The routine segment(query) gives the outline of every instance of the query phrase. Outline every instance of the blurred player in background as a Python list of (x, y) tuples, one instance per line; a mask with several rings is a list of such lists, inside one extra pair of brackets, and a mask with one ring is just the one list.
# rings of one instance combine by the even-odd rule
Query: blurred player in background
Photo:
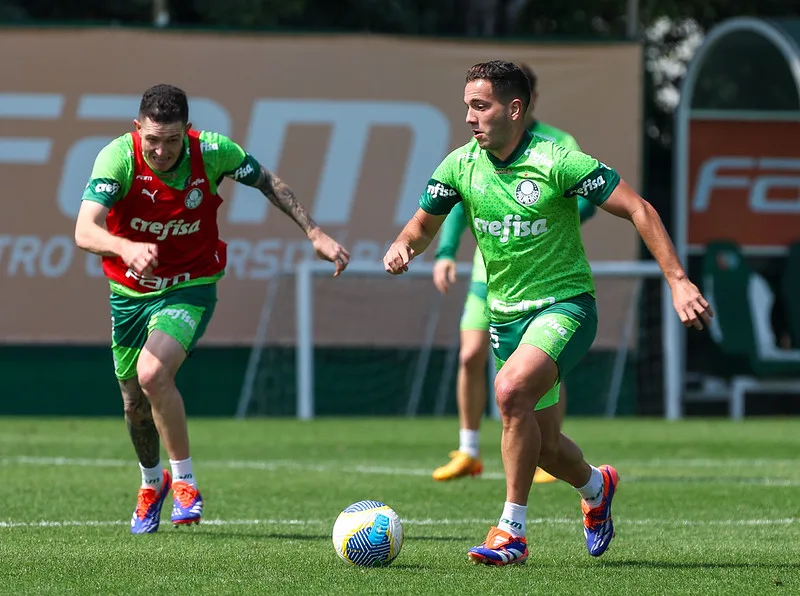
[[(489, 323), (486, 299), (486, 270), (480, 251), (475, 249), (471, 279), (460, 324), (460, 346), (456, 393), (460, 427), (458, 450), (450, 452), (450, 462), (432, 472), (435, 480), (442, 481), (480, 474), (483, 469), (479, 442), (480, 424), (486, 407), (488, 379), (487, 370), (489, 351)], [(442, 226), (433, 274), (433, 281), (439, 292), (446, 293), (456, 280), (456, 259), (461, 237), (467, 225), (463, 204), (457, 203)], [(572, 135), (535, 119), (535, 108), (538, 97), (536, 73), (527, 65), (521, 63), (520, 67), (527, 76), (530, 86), (530, 101), (525, 120), (528, 131), (558, 144), (569, 150), (581, 150)], [(594, 204), (579, 195), (578, 207), (581, 224), (594, 215), (596, 208)], [(534, 482), (543, 483), (557, 479), (539, 467), (534, 476)], [(562, 381), (558, 408), (562, 418), (566, 410), (566, 385)]]
[[(226, 136), (208, 131), (199, 132), (190, 127), (187, 95), (176, 87), (160, 84), (144, 92), (134, 130), (112, 141), (98, 155), (77, 216), (75, 237), (78, 247), (103, 257), (103, 269), (111, 288), (112, 344), (115, 372), (121, 389), (127, 426), (140, 465), (142, 481), (130, 526), (133, 534), (154, 533), (159, 526), (161, 508), (171, 488), (173, 496), (172, 523), (176, 525), (200, 522), (204, 503), (197, 487), (190, 454), (184, 402), (175, 384), (176, 373), (205, 331), (217, 304), (216, 282), (225, 274), (226, 246), (219, 238), (216, 215), (222, 200), (218, 195), (218, 186), (226, 177), (258, 189), (305, 232), (319, 257), (334, 263), (336, 276), (348, 265), (349, 253), (318, 227), (287, 185)], [(169, 455), (171, 472), (161, 467), (160, 439)]]
[(505, 502), (497, 525), (491, 527), (483, 544), (468, 549), (468, 558), (477, 564), (504, 565), (524, 562), (528, 556), (526, 526), (528, 497), (537, 465), (573, 486), (581, 497), (586, 548), (592, 557), (604, 554), (614, 535), (611, 507), (620, 479), (612, 465), (590, 466), (579, 447), (561, 431), (561, 415), (557, 407), (560, 382), (588, 352), (598, 329), (594, 282), (581, 238), (577, 199), (580, 195), (613, 215), (631, 221), (659, 265), (671, 289), (673, 304), (684, 325), (702, 329), (712, 314), (709, 304), (688, 278), (657, 212), (610, 168), (585, 153), (570, 150), (527, 131), (525, 118), (530, 100), (529, 82), (523, 71), (512, 62), (494, 61), (473, 65), (467, 73), (464, 95), (467, 121), (474, 139), (449, 154), (434, 172), (420, 200), (420, 207), (385, 253), (384, 266), (394, 276), (406, 272), (412, 259), (428, 247), (454, 205), (462, 203), (486, 267), (490, 340), (498, 370), (494, 388), (503, 428), (501, 448), (506, 484)]

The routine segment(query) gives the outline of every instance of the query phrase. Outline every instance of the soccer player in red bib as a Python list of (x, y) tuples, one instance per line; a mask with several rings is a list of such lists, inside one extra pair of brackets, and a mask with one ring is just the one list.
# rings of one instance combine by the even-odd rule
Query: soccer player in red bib
[[(173, 501), (171, 520), (175, 526), (200, 522), (204, 504), (193, 473), (183, 399), (175, 384), (176, 373), (203, 334), (213, 314), (217, 299), (216, 282), (225, 274), (226, 244), (218, 237), (217, 212), (222, 200), (218, 194), (218, 184), (226, 177), (258, 189), (301, 228), (312, 243), (318, 257), (334, 263), (336, 276), (349, 264), (349, 252), (321, 230), (282, 179), (260, 165), (256, 159), (224, 135), (191, 129), (186, 93), (174, 86), (159, 84), (144, 92), (134, 130), (112, 141), (100, 151), (84, 193), (74, 235), (79, 248), (102, 256), (103, 270), (109, 280), (114, 366), (123, 397), (125, 418), (141, 471), (142, 481), (131, 523), (132, 534), (154, 533), (158, 529), (162, 505), (172, 489)], [(162, 441), (169, 456), (170, 470), (162, 468), (159, 448)]]

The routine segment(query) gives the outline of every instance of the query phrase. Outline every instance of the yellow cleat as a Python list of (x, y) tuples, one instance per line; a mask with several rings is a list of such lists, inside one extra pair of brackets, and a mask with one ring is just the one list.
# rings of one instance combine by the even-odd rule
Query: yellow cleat
[(451, 460), (448, 464), (436, 469), (433, 473), (433, 479), (437, 481), (443, 481), (450, 480), (466, 476), (472, 476), (481, 475), (483, 468), (482, 461), (478, 458), (474, 458), (462, 451), (453, 451), (449, 453)]
[(557, 478), (547, 472), (543, 469), (537, 467), (534, 476), (533, 482), (539, 484), (555, 482)]

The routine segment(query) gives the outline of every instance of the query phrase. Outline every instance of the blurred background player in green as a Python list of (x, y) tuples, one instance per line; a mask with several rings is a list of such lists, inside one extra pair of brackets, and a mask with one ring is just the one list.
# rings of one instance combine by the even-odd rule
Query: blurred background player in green
[[(481, 474), (483, 468), (479, 443), (480, 423), (486, 407), (488, 387), (489, 323), (486, 307), (487, 285), (485, 264), (477, 247), (474, 254), (471, 280), (460, 324), (460, 345), (456, 392), (460, 427), (458, 450), (450, 451), (450, 461), (433, 472), (433, 479), (440, 481)], [(456, 279), (456, 256), (466, 224), (463, 202), (454, 207), (441, 228), (432, 281), (441, 293), (446, 293)], [(571, 150), (580, 150), (578, 143), (569, 133), (539, 121), (535, 116), (535, 107), (538, 97), (536, 73), (526, 64), (519, 64), (528, 78), (530, 86), (530, 102), (526, 117), (526, 124), (529, 131)], [(592, 217), (596, 211), (595, 205), (579, 196), (578, 203), (581, 224)], [(556, 481), (555, 477), (538, 467), (533, 482), (542, 483)], [(566, 385), (561, 383), (558, 407), (562, 419), (566, 409)]]

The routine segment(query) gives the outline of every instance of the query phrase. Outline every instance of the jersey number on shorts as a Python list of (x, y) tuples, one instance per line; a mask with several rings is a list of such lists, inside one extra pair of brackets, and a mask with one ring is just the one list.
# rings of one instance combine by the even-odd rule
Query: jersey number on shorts
[(489, 328), (490, 343), (493, 348), (498, 349), (500, 343), (499, 336), (495, 328), (491, 326)]

